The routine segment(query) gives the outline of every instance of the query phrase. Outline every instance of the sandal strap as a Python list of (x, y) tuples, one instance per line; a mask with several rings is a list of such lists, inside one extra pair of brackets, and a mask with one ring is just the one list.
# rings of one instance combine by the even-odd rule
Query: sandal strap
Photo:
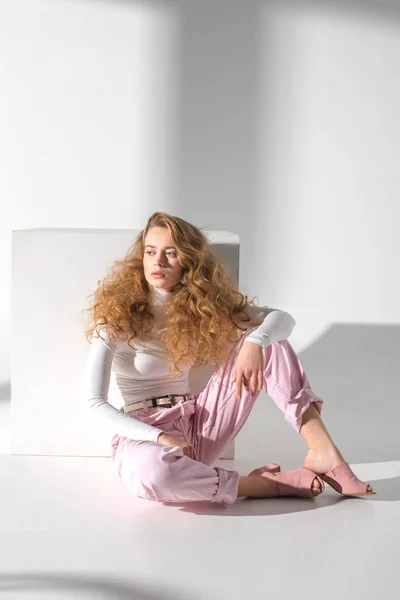
[(340, 493), (347, 494), (367, 493), (367, 484), (361, 481), (353, 472), (350, 467), (348, 462), (342, 463), (325, 474), (320, 476), (331, 486)]
[(323, 482), (317, 474), (308, 469), (302, 467), (296, 470), (280, 472), (275, 474), (276, 479), (280, 496), (297, 496), (311, 498), (316, 498), (312, 491), (312, 485), (315, 478), (320, 482), (321, 488), (321, 492), (324, 491), (325, 487)]

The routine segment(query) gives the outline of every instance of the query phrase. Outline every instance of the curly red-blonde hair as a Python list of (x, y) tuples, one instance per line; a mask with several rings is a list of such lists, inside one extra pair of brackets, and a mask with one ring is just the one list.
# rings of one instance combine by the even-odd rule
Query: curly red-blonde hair
[(162, 212), (155, 212), (150, 216), (145, 227), (138, 235), (124, 257), (115, 261), (95, 291), (88, 296), (93, 298), (90, 308), (82, 310), (91, 314), (84, 330), (87, 339), (99, 336), (99, 330), (106, 330), (109, 339), (116, 344), (127, 341), (132, 348), (137, 349), (129, 342), (136, 337), (143, 339), (151, 333), (154, 317), (150, 306), (151, 289), (145, 277), (143, 264), (145, 237), (152, 227), (168, 228), (181, 261), (182, 269), (181, 280), (171, 290), (171, 299), (165, 307), (165, 327), (161, 331), (161, 338), (171, 358), (170, 373), (183, 374), (178, 364), (198, 364), (209, 362), (218, 369), (232, 346), (246, 329), (237, 323), (250, 321), (250, 317), (243, 311), (247, 306), (254, 305), (254, 299), (249, 301), (247, 297), (235, 289), (229, 277), (226, 267), (214, 252), (208, 239), (199, 229), (181, 218)]

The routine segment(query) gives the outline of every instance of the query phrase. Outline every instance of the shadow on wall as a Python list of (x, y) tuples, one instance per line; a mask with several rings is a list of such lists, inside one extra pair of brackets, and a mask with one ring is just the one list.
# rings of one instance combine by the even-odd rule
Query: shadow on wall
[[(314, 343), (305, 350), (297, 354), (314, 392), (324, 400), (322, 418), (334, 442), (350, 463), (369, 463), (400, 460), (400, 447), (398, 441), (398, 424), (400, 420), (399, 383), (400, 346), (400, 325), (346, 324), (335, 323)], [(280, 410), (266, 394), (262, 391), (246, 424), (235, 440), (237, 458), (263, 457), (266, 462), (278, 462), (284, 469), (300, 467), (306, 454), (305, 442), (284, 419)]]
[(398, 441), (398, 425), (400, 417), (399, 389), (400, 379), (399, 371), (400, 357), (400, 325), (358, 324), (342, 324), (336, 323), (322, 339), (299, 355), (304, 368), (308, 373), (312, 388), (326, 400), (325, 404), (324, 419), (334, 440), (341, 448), (343, 453), (353, 462), (374, 462), (400, 459), (400, 447)]

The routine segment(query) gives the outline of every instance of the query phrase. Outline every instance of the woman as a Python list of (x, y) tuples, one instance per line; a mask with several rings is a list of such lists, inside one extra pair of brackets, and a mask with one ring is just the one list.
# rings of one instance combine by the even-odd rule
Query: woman
[[(92, 415), (97, 417), (112, 430), (111, 451), (112, 461), (122, 481), (137, 497), (164, 502), (206, 501), (229, 504), (242, 496), (267, 498), (286, 495), (314, 497), (324, 490), (324, 481), (345, 495), (374, 493), (371, 487), (357, 478), (332, 440), (320, 417), (323, 401), (312, 390), (296, 354), (287, 340), (296, 322), (287, 312), (257, 306), (234, 288), (222, 263), (201, 231), (186, 221), (163, 212), (157, 212), (152, 215), (123, 260), (118, 260), (94, 293), (86, 335), (92, 341), (84, 377), (84, 400)], [(269, 464), (254, 470), (246, 477), (236, 472), (212, 466), (243, 427), (262, 387), (271, 396), (294, 429), (301, 434), (309, 449), (302, 468), (281, 473), (279, 465)], [(107, 401), (111, 382), (123, 407), (119, 411)], [(203, 376), (208, 381), (202, 389), (194, 390)]]

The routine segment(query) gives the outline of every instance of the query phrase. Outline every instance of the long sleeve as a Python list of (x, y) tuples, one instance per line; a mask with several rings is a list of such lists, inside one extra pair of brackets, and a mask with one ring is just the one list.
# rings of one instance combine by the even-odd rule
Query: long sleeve
[(84, 372), (82, 391), (82, 410), (89, 409), (93, 417), (107, 427), (110, 433), (116, 433), (131, 439), (157, 441), (159, 435), (163, 430), (146, 424), (123, 412), (123, 409), (118, 410), (108, 402), (108, 395), (112, 364), (115, 350), (115, 346), (108, 338), (104, 330), (99, 338), (93, 337)]
[(253, 342), (258, 344), (263, 348), (271, 343), (287, 339), (291, 334), (296, 323), (295, 319), (288, 313), (279, 309), (249, 306), (246, 311), (252, 319), (250, 326), (246, 325), (250, 328), (258, 324), (263, 319), (259, 327), (246, 337), (245, 342)]

